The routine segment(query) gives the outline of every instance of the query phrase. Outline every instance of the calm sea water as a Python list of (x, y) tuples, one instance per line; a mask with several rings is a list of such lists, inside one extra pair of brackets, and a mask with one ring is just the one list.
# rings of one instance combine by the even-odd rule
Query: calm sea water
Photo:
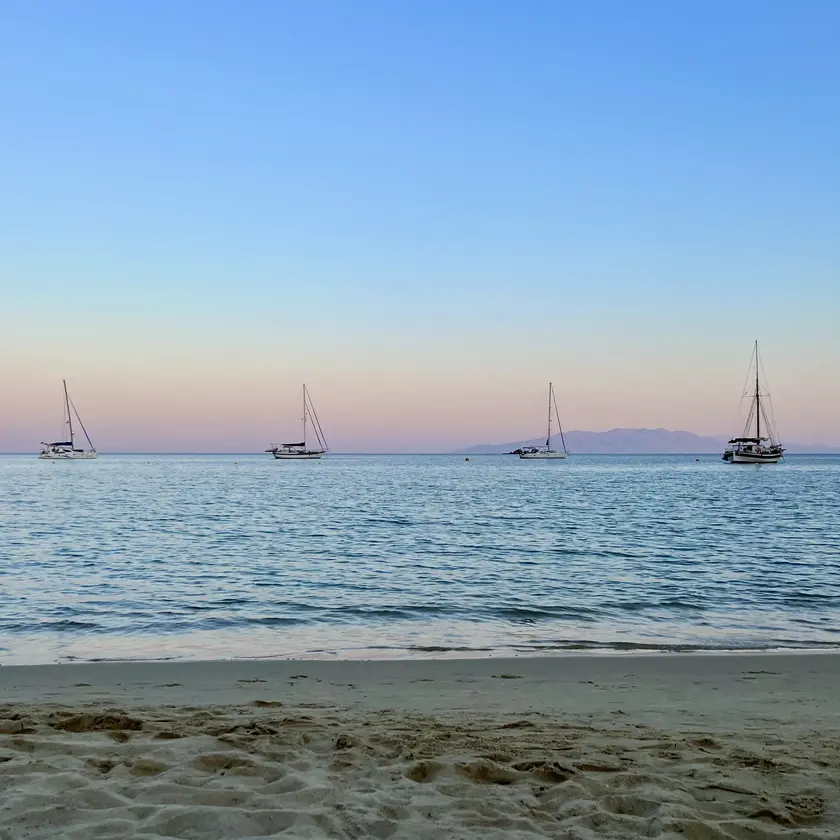
[(566, 463), (525, 462), (505, 457), (333, 456), (321, 462), (278, 462), (263, 456), (104, 456), (96, 462), (50, 463), (28, 456), (0, 456), (0, 662), (7, 664), (124, 658), (355, 657), (527, 654), (585, 649), (840, 647), (840, 457), (792, 457), (777, 467), (733, 467), (712, 456), (573, 457)]

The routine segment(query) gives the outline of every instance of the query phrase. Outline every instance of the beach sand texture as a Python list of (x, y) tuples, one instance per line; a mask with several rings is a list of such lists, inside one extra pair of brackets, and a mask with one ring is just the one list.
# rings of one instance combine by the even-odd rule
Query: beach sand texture
[(467, 661), (134, 663), (0, 668), (0, 839), (53, 838), (340, 838), (689, 838), (695, 840), (840, 837), (840, 661), (833, 655), (619, 656)]

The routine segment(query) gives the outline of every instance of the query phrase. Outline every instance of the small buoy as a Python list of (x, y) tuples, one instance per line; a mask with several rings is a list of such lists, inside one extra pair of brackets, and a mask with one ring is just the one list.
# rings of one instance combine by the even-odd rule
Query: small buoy
[(695, 462), (699, 462), (701, 460), (698, 458), (694, 459), (697, 461)]
[(470, 460), (470, 458), (468, 457), (464, 459), (466, 460), (464, 461), (469, 462)]

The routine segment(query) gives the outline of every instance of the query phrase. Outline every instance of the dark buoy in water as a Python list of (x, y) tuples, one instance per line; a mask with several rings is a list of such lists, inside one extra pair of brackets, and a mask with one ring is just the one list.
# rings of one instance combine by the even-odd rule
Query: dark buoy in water
[(471, 458), (467, 457), (465, 459), (466, 462), (469, 462)]
[(695, 462), (699, 462), (701, 460), (698, 458), (694, 459), (697, 461)]

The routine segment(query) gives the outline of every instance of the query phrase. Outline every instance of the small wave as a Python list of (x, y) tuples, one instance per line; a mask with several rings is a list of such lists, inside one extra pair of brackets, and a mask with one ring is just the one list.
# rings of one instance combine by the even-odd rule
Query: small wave
[(601, 602), (601, 606), (605, 612), (618, 613), (640, 614), (646, 612), (660, 610), (671, 610), (697, 613), (707, 609), (707, 605), (702, 598), (672, 597), (659, 598), (653, 595), (649, 598), (644, 600), (610, 601)]
[(196, 631), (209, 631), (242, 630), (252, 627), (290, 627), (311, 624), (310, 620), (301, 617), (285, 616), (217, 616), (199, 619), (194, 621), (186, 620), (149, 621), (141, 623), (123, 625), (113, 632), (123, 636), (138, 633), (146, 635), (154, 635), (158, 634), (162, 636), (179, 635)]
[[(461, 652), (493, 652), (494, 648), (482, 647), (460, 646), (449, 646), (439, 645), (419, 646), (407, 645), (405, 650), (417, 652), (428, 653)], [(380, 648), (384, 650), (389, 648)]]
[(586, 622), (596, 621), (602, 615), (601, 611), (594, 608), (562, 606), (522, 607), (504, 607), (486, 610), (487, 617), (509, 621), (513, 623), (535, 622), (549, 620), (565, 619)]
[(262, 617), (249, 618), (244, 620), (241, 619), (231, 620), (228, 626), (251, 626), (274, 627), (288, 627), (305, 624), (309, 623), (307, 619), (288, 616), (268, 616)]
[(78, 662), (103, 663), (138, 662), (160, 662), (175, 661), (181, 658), (176, 656), (168, 656), (164, 655), (152, 657), (133, 656), (105, 657), (82, 657), (70, 655), (63, 655), (58, 658), (59, 662), (75, 663)]
[(362, 520), (365, 524), (406, 527), (424, 525), (429, 523), (416, 519), (412, 519), (405, 517), (367, 517)]
[(769, 640), (763, 643), (745, 643), (727, 642), (702, 644), (698, 643), (654, 643), (583, 640), (579, 639), (546, 643), (516, 643), (515, 650), (525, 653), (560, 651), (604, 651), (627, 652), (636, 651), (684, 653), (699, 652), (756, 652), (785, 649), (790, 650), (833, 650), (840, 649), (840, 642), (836, 643), (798, 640)]
[(449, 614), (453, 611), (447, 608), (431, 605), (384, 605), (380, 606), (352, 605), (329, 608), (324, 608), (323, 612), (325, 617), (337, 615), (342, 616), (351, 616), (366, 619), (414, 619)]
[(795, 593), (788, 593), (781, 594), (780, 602), (786, 605), (795, 606), (817, 606), (821, 608), (836, 608), (840, 607), (840, 599), (837, 595), (818, 593), (807, 593), (803, 592)]
[(103, 625), (88, 621), (68, 620), (51, 621), (47, 620), (38, 622), (7, 622), (0, 625), (0, 629), (11, 633), (30, 634), (57, 632), (90, 631), (99, 631), (104, 629)]

